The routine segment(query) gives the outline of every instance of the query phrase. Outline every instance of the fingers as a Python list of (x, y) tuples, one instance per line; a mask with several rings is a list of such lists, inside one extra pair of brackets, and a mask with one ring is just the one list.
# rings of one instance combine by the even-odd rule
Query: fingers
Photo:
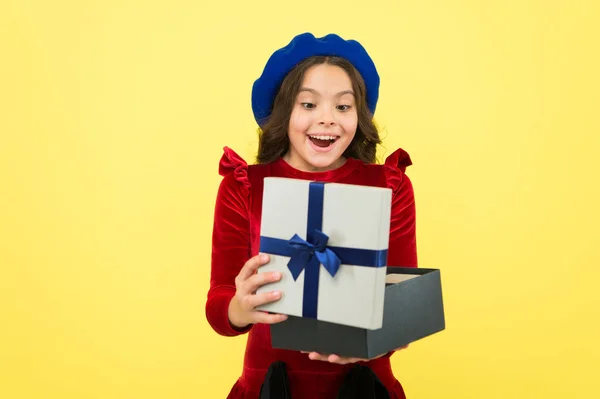
[(238, 275), (239, 281), (244, 281), (254, 275), (258, 268), (268, 262), (270, 258), (267, 254), (263, 254), (261, 253), (249, 259), (244, 265), (240, 271)]
[(283, 321), (287, 320), (288, 316), (287, 315), (279, 314), (271, 314), (259, 311), (255, 311), (253, 315), (254, 321), (254, 323), (273, 324), (279, 323)]
[(258, 306), (277, 301), (282, 297), (282, 293), (278, 291), (272, 291), (268, 292), (263, 292), (259, 294), (247, 295), (243, 297), (244, 302), (242, 306), (246, 309), (251, 310), (249, 309), (254, 309)]
[(324, 361), (328, 361), (328, 355), (324, 355), (317, 352), (309, 352), (308, 355), (309, 359), (314, 360)]
[(257, 288), (265, 284), (275, 282), (281, 279), (281, 272), (274, 272), (256, 273), (259, 267), (269, 262), (270, 258), (267, 254), (259, 254), (248, 260), (242, 268), (235, 280), (236, 286), (236, 293), (230, 304), (229, 313), (229, 319), (235, 325), (235, 320), (243, 320), (245, 324), (255, 324), (260, 323), (269, 324), (273, 324), (281, 322), (287, 319), (288, 315), (276, 314), (271, 314), (261, 311), (257, 311), (255, 307), (279, 300), (282, 296), (281, 292), (276, 291), (256, 293)]
[(265, 272), (255, 274), (246, 280), (243, 284), (245, 293), (250, 294), (255, 292), (262, 285), (274, 282), (281, 280), (282, 276), (280, 272)]
[[(352, 357), (342, 357), (338, 355), (333, 354), (329, 355), (325, 354), (321, 354), (316, 352), (310, 352), (308, 355), (311, 360), (325, 361), (330, 363), (341, 364), (341, 365), (359, 362), (362, 361), (367, 361), (367, 359), (364, 359)], [(307, 352), (302, 352), (305, 353)]]
[(327, 360), (331, 363), (340, 364), (348, 364), (352, 363), (368, 361), (367, 359), (364, 359), (352, 357), (343, 357), (333, 354), (329, 355)]
[[(308, 354), (308, 357), (312, 360), (325, 361), (330, 363), (341, 364), (346, 364), (360, 362), (367, 362), (371, 360), (377, 359), (381, 357), (386, 355), (385, 353), (377, 356), (370, 359), (359, 358), (353, 357), (344, 357), (334, 354), (323, 354), (315, 352), (300, 351), (304, 354)], [(406, 349), (409, 346), (407, 345), (396, 350)]]

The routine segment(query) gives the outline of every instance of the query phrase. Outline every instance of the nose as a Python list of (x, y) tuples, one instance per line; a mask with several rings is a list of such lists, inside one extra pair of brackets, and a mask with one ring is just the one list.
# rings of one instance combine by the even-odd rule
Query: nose
[(327, 121), (323, 121), (319, 122), (319, 125), (324, 126), (334, 126), (335, 124), (335, 122), (333, 121), (325, 122)]
[(331, 126), (335, 125), (335, 121), (333, 113), (326, 107), (322, 107), (323, 111), (320, 116), (319, 126)]

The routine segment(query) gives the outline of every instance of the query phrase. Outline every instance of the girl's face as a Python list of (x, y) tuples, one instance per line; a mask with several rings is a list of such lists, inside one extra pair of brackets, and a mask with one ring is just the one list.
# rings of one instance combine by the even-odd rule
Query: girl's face
[(342, 68), (327, 64), (320, 64), (312, 67), (306, 71), (303, 82), (292, 110), (288, 131), (290, 146), (288, 153), (284, 155), (284, 159), (294, 168), (306, 171), (324, 171), (339, 168), (345, 161), (342, 155), (354, 138), (357, 127), (358, 119), (354, 94), (351, 81), (348, 75)]

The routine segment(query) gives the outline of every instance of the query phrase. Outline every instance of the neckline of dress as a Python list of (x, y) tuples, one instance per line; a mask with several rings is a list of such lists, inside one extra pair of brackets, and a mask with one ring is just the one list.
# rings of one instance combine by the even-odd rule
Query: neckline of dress
[(340, 179), (345, 176), (353, 170), (355, 165), (361, 161), (354, 158), (347, 158), (343, 165), (335, 169), (319, 172), (312, 172), (300, 170), (295, 168), (289, 164), (281, 157), (274, 163), (285, 171), (287, 175), (291, 175), (297, 178), (306, 180), (317, 181), (335, 181)]

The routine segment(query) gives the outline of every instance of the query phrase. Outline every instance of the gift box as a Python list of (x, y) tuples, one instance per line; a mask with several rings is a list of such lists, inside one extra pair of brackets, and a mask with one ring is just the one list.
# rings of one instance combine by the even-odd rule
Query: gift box
[(260, 268), (259, 272), (278, 271), (282, 273), (282, 280), (262, 286), (256, 292), (279, 290), (283, 293), (282, 298), (275, 302), (259, 307), (260, 310), (348, 326), (374, 330), (382, 327), (387, 255), (389, 239), (391, 200), (391, 189), (346, 184), (328, 183), (282, 178), (265, 178), (262, 209), (260, 251), (270, 254), (270, 262)]
[(368, 359), (384, 354), (441, 331), (445, 329), (445, 322), (440, 271), (436, 269), (387, 267), (383, 322), (382, 328), (375, 330), (353, 327), (306, 318), (290, 316), (286, 321), (271, 325), (271, 340), (274, 348), (331, 354)]

